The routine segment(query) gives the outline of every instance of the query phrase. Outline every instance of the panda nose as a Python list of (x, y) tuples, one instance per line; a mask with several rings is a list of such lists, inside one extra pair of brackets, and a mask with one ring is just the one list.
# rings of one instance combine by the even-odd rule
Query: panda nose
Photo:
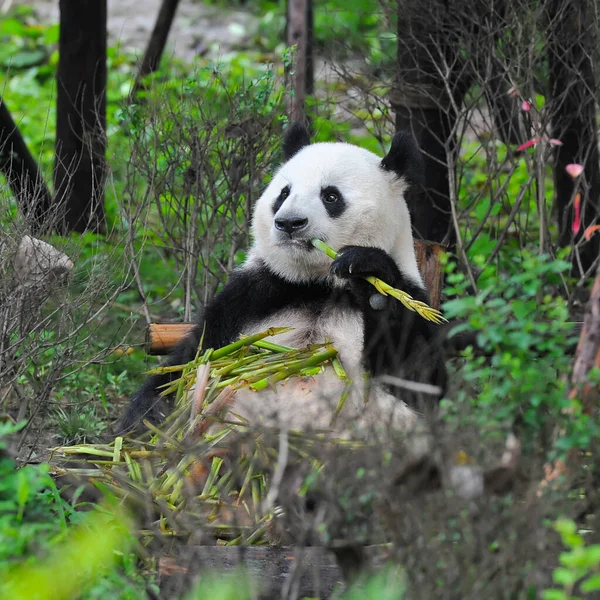
[(307, 226), (308, 222), (308, 218), (290, 217), (280, 218), (275, 219), (275, 226), (277, 230), (283, 231), (290, 235), (303, 229)]

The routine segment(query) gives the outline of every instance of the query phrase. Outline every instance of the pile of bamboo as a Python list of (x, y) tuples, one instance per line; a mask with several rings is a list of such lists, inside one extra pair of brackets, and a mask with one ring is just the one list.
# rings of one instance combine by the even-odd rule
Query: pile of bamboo
[[(272, 328), (261, 333), (245, 337), (223, 348), (207, 351), (186, 365), (156, 368), (152, 373), (171, 372), (179, 374), (161, 393), (175, 395), (175, 410), (159, 427), (145, 420), (147, 430), (137, 437), (116, 437), (111, 444), (84, 444), (52, 448), (52, 461), (67, 460), (69, 466), (55, 466), (56, 474), (69, 473), (86, 478), (127, 502), (151, 507), (151, 525), (167, 535), (186, 535), (193, 529), (214, 532), (218, 542), (225, 545), (250, 544), (263, 541), (275, 509), (265, 504), (269, 487), (268, 479), (278, 461), (276, 444), (269, 444), (263, 432), (253, 432), (241, 422), (227, 415), (238, 390), (247, 387), (257, 392), (259, 402), (261, 390), (293, 377), (317, 376), (327, 367), (332, 367), (341, 379), (347, 376), (337, 357), (337, 350), (328, 342), (295, 350), (263, 339), (287, 332), (289, 328)], [(319, 435), (288, 432), (289, 447), (302, 459), (311, 454), (306, 449)], [(234, 457), (229, 448), (245, 435), (246, 444)], [(342, 396), (337, 411), (344, 405)], [(333, 441), (326, 443), (349, 443)]]

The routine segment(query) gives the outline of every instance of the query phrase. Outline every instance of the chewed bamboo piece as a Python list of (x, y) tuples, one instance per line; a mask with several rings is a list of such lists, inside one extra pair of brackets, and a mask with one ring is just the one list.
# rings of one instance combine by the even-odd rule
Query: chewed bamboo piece
[[(423, 318), (437, 324), (448, 322), (442, 313), (423, 302), (415, 299), (407, 293), (401, 290), (394, 288), (380, 279), (373, 276), (368, 276), (364, 278), (371, 283), (377, 290), (381, 294), (385, 296), (389, 295), (401, 302), (406, 308), (418, 314)], [(315, 238), (311, 240), (313, 246), (325, 253), (332, 259), (336, 259), (338, 255), (336, 251), (319, 239)]]

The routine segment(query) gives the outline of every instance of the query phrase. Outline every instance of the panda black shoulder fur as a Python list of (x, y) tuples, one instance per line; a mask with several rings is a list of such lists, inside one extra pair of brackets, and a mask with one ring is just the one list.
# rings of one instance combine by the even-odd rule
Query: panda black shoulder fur
[[(294, 327), (292, 332), (278, 336), (272, 341), (296, 348), (330, 339), (339, 352), (340, 359), (355, 384), (343, 410), (347, 419), (336, 422), (336, 429), (349, 424), (353, 427), (384, 422), (402, 428), (413, 424), (417, 412), (437, 403), (438, 397), (407, 397), (406, 390), (389, 388), (376, 382), (379, 375), (391, 375), (445, 387), (446, 374), (442, 354), (434, 339), (433, 325), (403, 307), (397, 300), (379, 295), (363, 277), (371, 274), (423, 301), (428, 300), (415, 255), (409, 212), (404, 197), (407, 186), (421, 178), (422, 158), (410, 134), (396, 133), (389, 152), (383, 159), (362, 148), (344, 143), (310, 143), (308, 132), (300, 123), (289, 126), (282, 145), (285, 161), (255, 205), (252, 224), (253, 242), (244, 264), (232, 273), (228, 283), (206, 308), (199, 323), (171, 354), (168, 364), (183, 364), (193, 359), (203, 334), (205, 348), (218, 348), (246, 335), (280, 326)], [(297, 429), (328, 429), (332, 414), (323, 403), (337, 406), (344, 384), (331, 372), (307, 381), (297, 377), (277, 390), (238, 394), (233, 412), (254, 423)], [(131, 400), (122, 424), (124, 429), (131, 429), (145, 417), (156, 422), (162, 419), (166, 408), (157, 395), (157, 387), (167, 382), (170, 375), (151, 375)], [(334, 261), (309, 243), (316, 236), (340, 252)], [(375, 382), (365, 393), (364, 372), (369, 372)]]

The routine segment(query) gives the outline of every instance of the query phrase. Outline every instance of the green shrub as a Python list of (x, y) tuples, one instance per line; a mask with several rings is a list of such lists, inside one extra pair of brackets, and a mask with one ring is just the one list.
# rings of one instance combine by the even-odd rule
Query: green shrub
[(560, 566), (554, 569), (552, 577), (554, 582), (563, 588), (545, 590), (542, 594), (542, 600), (579, 600), (582, 596), (589, 597), (594, 594), (600, 592), (600, 544), (586, 545), (583, 535), (577, 531), (577, 527), (574, 521), (569, 519), (558, 519), (554, 526), (568, 550), (559, 555)]
[[(448, 263), (446, 292), (451, 298), (442, 306), (445, 317), (463, 322), (452, 329), (451, 335), (466, 331), (476, 333), (476, 347), (470, 346), (463, 352), (459, 379), (454, 403), (446, 402), (447, 417), (451, 418), (461, 404), (471, 406), (466, 417), (487, 433), (519, 423), (523, 430), (525, 443), (540, 441), (539, 434), (556, 424), (564, 422), (564, 432), (555, 445), (555, 450), (562, 451), (572, 447), (586, 449), (599, 430), (593, 421), (582, 414), (578, 403), (568, 399), (568, 378), (572, 363), (572, 350), (576, 341), (569, 318), (567, 301), (555, 292), (561, 283), (560, 276), (571, 267), (565, 260), (536, 255), (526, 251), (506, 254), (501, 266), (492, 265), (485, 267), (485, 248), (479, 247), (482, 254), (473, 256), (473, 265), (484, 267), (478, 278), (478, 294), (469, 293), (470, 281), (464, 273), (458, 271), (455, 263)], [(577, 414), (566, 416), (564, 411), (567, 407)]]
[(49, 474), (48, 465), (44, 464), (38, 466), (28, 465), (16, 470), (15, 462), (6, 454), (8, 436), (20, 430), (26, 424), (12, 425), (8, 423), (0, 423), (0, 580), (14, 561), (19, 560), (23, 557), (47, 549), (53, 539), (60, 536), (66, 530), (69, 519), (72, 514), (72, 508), (61, 499), (55, 484)]

